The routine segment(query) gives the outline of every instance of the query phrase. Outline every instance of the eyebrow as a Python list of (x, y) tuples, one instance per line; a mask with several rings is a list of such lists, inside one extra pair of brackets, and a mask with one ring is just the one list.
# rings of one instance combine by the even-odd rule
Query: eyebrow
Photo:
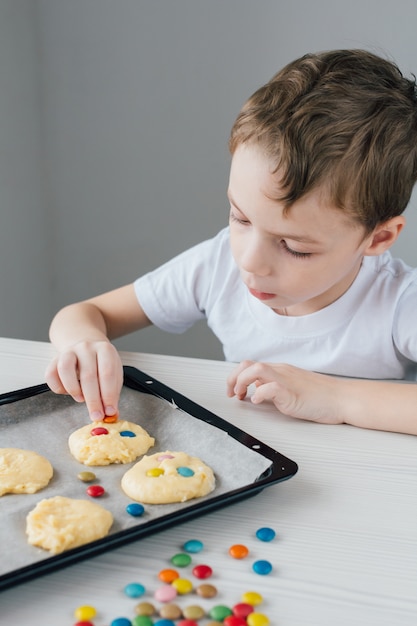
[[(290, 239), (297, 242), (318, 245), (322, 245), (322, 242), (308, 236), (302, 236), (296, 235), (292, 233), (275, 233), (275, 235), (284, 239)], [(227, 196), (231, 204), (244, 215), (245, 214), (240, 208), (234, 200), (229, 191), (228, 190)]]

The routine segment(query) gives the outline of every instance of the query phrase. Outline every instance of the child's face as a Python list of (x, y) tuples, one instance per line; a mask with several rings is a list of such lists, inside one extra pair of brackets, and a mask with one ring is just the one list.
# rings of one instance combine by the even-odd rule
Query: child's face
[(365, 236), (364, 228), (356, 224), (339, 209), (326, 205), (319, 190), (310, 193), (295, 202), (284, 217), (282, 204), (272, 199), (278, 195), (276, 176), (272, 175), (270, 162), (254, 146), (240, 146), (233, 155), (228, 194), (230, 202), (230, 226), (232, 254), (241, 272), (241, 277), (251, 294), (278, 313), (297, 316), (312, 313), (335, 301), (347, 290), (358, 273), (364, 253), (373, 235)]

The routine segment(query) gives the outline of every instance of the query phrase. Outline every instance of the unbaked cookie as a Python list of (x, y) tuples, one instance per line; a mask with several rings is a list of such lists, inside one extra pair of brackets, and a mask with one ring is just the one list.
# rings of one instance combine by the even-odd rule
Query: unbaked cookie
[(59, 496), (41, 500), (27, 516), (26, 521), (26, 533), (30, 544), (48, 550), (54, 555), (104, 537), (107, 535), (113, 522), (113, 517), (111, 513), (98, 504), (85, 500), (80, 500)]
[(124, 464), (132, 462), (139, 456), (145, 454), (155, 441), (143, 428), (136, 424), (126, 421), (118, 421), (114, 423), (96, 422), (87, 425), (73, 432), (70, 436), (68, 442), (71, 454), (80, 462), (89, 466), (101, 466), (116, 463)]
[(180, 452), (165, 451), (144, 457), (123, 475), (121, 485), (123, 490), (131, 499), (148, 504), (160, 504), (182, 502), (203, 496), (211, 492), (215, 486), (215, 478), (212, 469), (196, 457), (190, 456), (186, 453)]
[(53, 476), (53, 468), (49, 461), (44, 457), (33, 451), (16, 448), (0, 448), (0, 496), (9, 493), (23, 494), (24, 493), (35, 493), (47, 485)]

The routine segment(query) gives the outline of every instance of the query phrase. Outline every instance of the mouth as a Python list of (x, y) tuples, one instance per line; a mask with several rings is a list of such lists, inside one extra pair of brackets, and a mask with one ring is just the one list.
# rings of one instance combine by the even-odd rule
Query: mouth
[(258, 291), (254, 289), (248, 288), (249, 291), (251, 295), (262, 301), (270, 300), (274, 298), (275, 298), (275, 294), (264, 292)]

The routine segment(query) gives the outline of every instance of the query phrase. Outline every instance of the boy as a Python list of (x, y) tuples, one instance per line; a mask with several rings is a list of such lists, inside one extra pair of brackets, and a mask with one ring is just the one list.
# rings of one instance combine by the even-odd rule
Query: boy
[(362, 50), (340, 50), (305, 56), (289, 64), (248, 100), (235, 121), (230, 137), (231, 165), (229, 189), (230, 227), (127, 286), (62, 309), (51, 323), (50, 338), (59, 353), (47, 370), (46, 379), (53, 392), (70, 394), (77, 401), (85, 401), (93, 421), (115, 414), (122, 381), (122, 365), (110, 340), (152, 324), (172, 332), (181, 332), (203, 317), (223, 344), (226, 360), (240, 362), (227, 381), (228, 395), (244, 399), (252, 382), (256, 387), (251, 402), (271, 401), (285, 415), (330, 424), (347, 423), (361, 427), (417, 434), (417, 385), (387, 381), (417, 379), (417, 271), (392, 258), (389, 251), (405, 224), (403, 215), (417, 177), (417, 94), (415, 81), (405, 79), (394, 64)]

